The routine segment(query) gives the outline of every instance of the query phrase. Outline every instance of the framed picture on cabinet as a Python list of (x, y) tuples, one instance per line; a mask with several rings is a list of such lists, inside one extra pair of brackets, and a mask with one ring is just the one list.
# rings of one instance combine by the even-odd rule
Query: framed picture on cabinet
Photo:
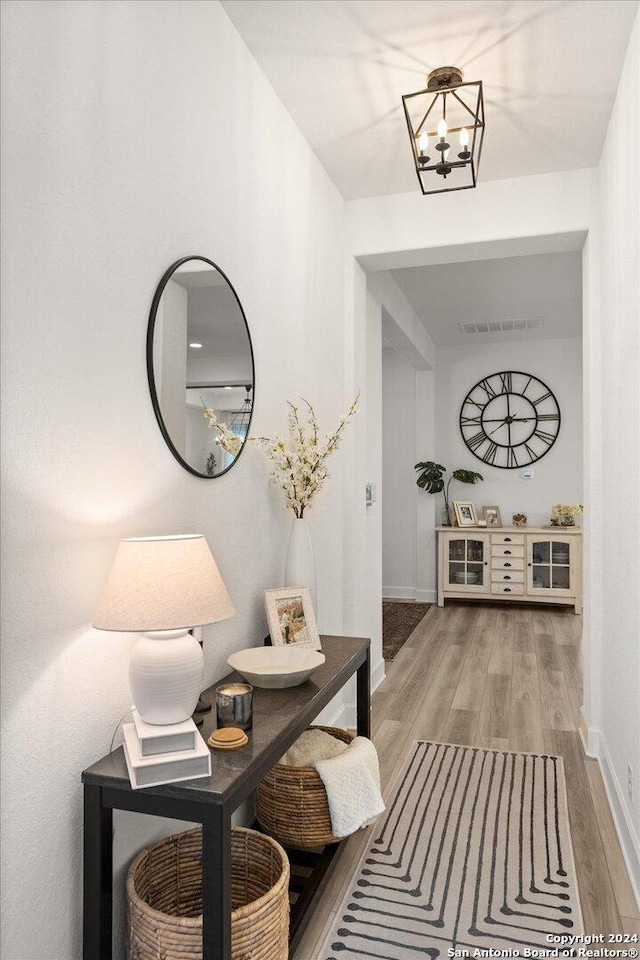
[(458, 527), (471, 526), (477, 526), (477, 517), (475, 507), (472, 502), (460, 501), (454, 501), (453, 506)]
[(308, 588), (294, 588), (267, 589), (265, 596), (266, 609), (272, 646), (296, 645), (321, 651), (321, 644), (317, 628), (310, 592)]
[(483, 506), (483, 517), (488, 527), (501, 527), (502, 525), (500, 510), (498, 506)]

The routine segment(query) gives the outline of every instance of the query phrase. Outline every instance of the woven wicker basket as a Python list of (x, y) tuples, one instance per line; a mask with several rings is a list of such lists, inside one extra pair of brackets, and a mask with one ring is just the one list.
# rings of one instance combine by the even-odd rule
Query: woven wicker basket
[[(256, 811), (258, 820), (262, 828), (283, 845), (300, 849), (308, 849), (339, 842), (332, 832), (327, 796), (322, 780), (313, 767), (294, 767), (278, 764), (263, 779), (256, 791)], [(308, 728), (319, 729), (346, 743), (350, 743), (354, 736), (343, 729), (322, 726)]]
[[(168, 837), (141, 852), (130, 866), (127, 881), (127, 895), (129, 911), (129, 960), (202, 960), (202, 832), (200, 827)], [(284, 850), (272, 839), (252, 830), (232, 828), (232, 960), (285, 960), (288, 956), (289, 907), (289, 862)]]

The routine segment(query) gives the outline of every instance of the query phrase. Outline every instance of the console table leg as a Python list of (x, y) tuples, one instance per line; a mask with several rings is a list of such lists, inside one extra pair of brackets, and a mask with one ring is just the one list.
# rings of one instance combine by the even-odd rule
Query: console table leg
[(86, 784), (84, 788), (84, 901), (83, 924), (83, 960), (112, 960), (112, 910), (113, 862), (112, 845), (113, 835), (112, 826), (113, 822), (112, 809), (102, 806), (102, 789), (98, 786)]
[(370, 650), (367, 650), (366, 658), (362, 665), (357, 669), (357, 731), (358, 735), (370, 738), (371, 732), (370, 707)]
[(231, 915), (232, 909), (231, 886), (231, 821), (229, 812), (221, 804), (206, 808), (203, 823), (203, 854), (202, 858), (203, 878), (203, 956), (210, 960), (231, 960)]

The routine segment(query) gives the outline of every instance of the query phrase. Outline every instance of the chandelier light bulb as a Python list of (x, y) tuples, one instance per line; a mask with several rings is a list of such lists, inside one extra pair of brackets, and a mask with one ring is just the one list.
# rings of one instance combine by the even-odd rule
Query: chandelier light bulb
[(435, 68), (426, 76), (426, 88), (402, 95), (402, 106), (410, 141), (411, 157), (422, 195), (433, 194), (476, 187), (485, 127), (485, 118), (482, 80), (464, 81), (461, 68), (449, 65)]

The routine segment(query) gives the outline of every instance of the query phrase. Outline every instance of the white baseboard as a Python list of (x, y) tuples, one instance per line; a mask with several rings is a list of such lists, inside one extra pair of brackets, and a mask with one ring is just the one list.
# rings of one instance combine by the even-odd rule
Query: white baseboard
[(580, 718), (579, 731), (583, 746), (586, 755), (592, 758), (598, 759), (600, 755), (600, 732), (599, 728), (589, 726), (583, 707), (580, 713)]
[(422, 590), (416, 590), (415, 595), (416, 601), (420, 602), (431, 603), (437, 603), (437, 592), (435, 589), (431, 590)]
[(415, 588), (411, 588), (395, 586), (383, 586), (382, 591), (383, 599), (401, 599), (416, 600), (416, 592)]
[(640, 908), (640, 843), (629, 813), (622, 787), (616, 775), (604, 737), (601, 731), (597, 731), (598, 737), (599, 754), (598, 759), (614, 823), (636, 900)]
[(380, 685), (384, 680), (386, 675), (385, 668), (385, 662), (382, 658), (378, 664), (373, 667), (371, 678), (371, 693), (375, 692)]
[(422, 602), (433, 603), (437, 601), (437, 591), (411, 588), (387, 586), (383, 586), (383, 599), (401, 599), (414, 600), (418, 602)]

